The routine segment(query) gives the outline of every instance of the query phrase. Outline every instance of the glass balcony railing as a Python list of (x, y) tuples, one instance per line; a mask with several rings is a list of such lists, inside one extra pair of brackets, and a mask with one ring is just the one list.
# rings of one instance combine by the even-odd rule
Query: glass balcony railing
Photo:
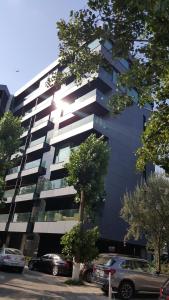
[(93, 121), (94, 119), (95, 117), (95, 119), (99, 117), (94, 116), (96, 117), (93, 116), (95, 115), (90, 115), (80, 120), (75, 122), (70, 125), (68, 125), (58, 130), (54, 131), (53, 137), (61, 135), (66, 133), (72, 130), (79, 128), (79, 127), (87, 124)]
[(8, 216), (10, 215), (6, 214), (0, 214), (0, 223), (6, 223), (8, 220)]
[(44, 109), (48, 106), (52, 104), (52, 98), (50, 97), (46, 99), (37, 105), (31, 108), (24, 113), (23, 116), (24, 117), (36, 110), (38, 110), (40, 108)]
[(66, 178), (60, 178), (62, 179), (57, 179), (52, 181), (46, 180), (48, 181), (44, 182), (42, 189), (44, 191), (56, 189), (62, 188), (67, 186)]
[(5, 191), (3, 196), (4, 198), (13, 197), (15, 190), (16, 189), (9, 189), (11, 190), (7, 190)]
[(49, 120), (49, 116), (45, 117), (39, 120), (34, 123), (33, 127), (35, 127), (43, 123), (48, 121)]
[[(36, 160), (25, 164), (27, 165), (24, 166), (24, 170), (32, 169), (33, 168), (40, 167), (41, 159)], [(46, 165), (46, 161), (43, 161), (41, 165), (43, 167), (47, 166)]]
[(76, 150), (77, 150), (79, 146), (75, 146), (73, 147), (67, 146), (69, 147), (62, 148), (58, 150), (58, 153), (55, 159), (55, 163), (54, 161), (55, 164), (63, 162), (68, 162), (70, 157), (71, 151)]
[(36, 160), (25, 164), (27, 165), (24, 166), (24, 170), (30, 169), (33, 168), (41, 166), (40, 165), (41, 159)]
[(20, 222), (28, 222), (31, 214), (30, 212), (25, 212), (27, 213), (15, 213), (13, 219), (12, 223), (13, 221), (13, 223)]
[(32, 147), (45, 142), (45, 136), (42, 137), (36, 140), (32, 141), (31, 142), (29, 145), (29, 147)]
[(9, 168), (8, 175), (11, 174), (18, 173), (20, 169), (20, 166), (16, 166), (18, 167), (14, 167), (10, 169)]
[(79, 216), (79, 210), (77, 209), (70, 209), (68, 210), (62, 210), (50, 211), (40, 212), (37, 219), (38, 222), (50, 222), (65, 221), (74, 220), (78, 220)]
[(34, 193), (36, 188), (36, 184), (34, 184), (32, 185), (24, 186), (20, 188), (19, 195), (27, 194), (30, 193)]
[(24, 116), (28, 115), (30, 113), (36, 109), (36, 107), (34, 107), (30, 109), (25, 112)]

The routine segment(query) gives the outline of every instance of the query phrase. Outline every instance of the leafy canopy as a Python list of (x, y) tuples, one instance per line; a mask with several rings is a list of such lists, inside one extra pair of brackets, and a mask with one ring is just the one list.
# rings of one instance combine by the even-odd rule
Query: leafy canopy
[(76, 199), (77, 202), (80, 202), (81, 192), (82, 191), (84, 192), (85, 202), (85, 209), (86, 215), (94, 216), (94, 212), (98, 209), (98, 205), (102, 202), (104, 195), (104, 176), (106, 175), (108, 163), (109, 153), (107, 142), (103, 140), (103, 137), (97, 138), (95, 134), (91, 134), (78, 148), (77, 150), (71, 152), (69, 163), (65, 164), (68, 171), (68, 175), (67, 180), (69, 185), (73, 185), (77, 192)]
[[(114, 114), (119, 113), (128, 106), (132, 105), (133, 99), (127, 91), (133, 88), (138, 91), (138, 105), (141, 106), (154, 103), (159, 113), (152, 117), (147, 123), (147, 129), (142, 138), (143, 146), (138, 152), (139, 160), (137, 165), (140, 169), (144, 169), (145, 164), (149, 161), (164, 167), (167, 172), (169, 167), (167, 158), (169, 153), (168, 148), (169, 142), (168, 127), (169, 129), (168, 105), (166, 99), (169, 99), (169, 37), (168, 33), (169, 15), (169, 0), (136, 1), (123, 0), (88, 0), (88, 6), (84, 9), (70, 13), (70, 18), (67, 23), (63, 20), (57, 22), (58, 34), (60, 41), (60, 64), (69, 68), (64, 72), (58, 70), (49, 80), (50, 84), (55, 83), (64, 83), (71, 75), (79, 84), (83, 78), (95, 76), (100, 66), (108, 69), (108, 64), (103, 56), (98, 49), (91, 49), (88, 45), (94, 40), (98, 39), (103, 46), (104, 40), (113, 41), (113, 48), (108, 51), (113, 60), (132, 57), (129, 70), (119, 76), (116, 94), (110, 98), (111, 109)], [(163, 127), (153, 126), (156, 118), (158, 119), (158, 123), (163, 122)], [(150, 143), (146, 142), (150, 137)], [(158, 139), (158, 143), (153, 142)], [(125, 85), (126, 89), (122, 89)]]
[(19, 137), (20, 139), (20, 135), (23, 133), (23, 129), (21, 126), (20, 118), (15, 117), (11, 112), (6, 112), (0, 119), (0, 199), (2, 199), (2, 197), (4, 190), (4, 179), (7, 169), (13, 166), (14, 163), (11, 159), (11, 155), (17, 151), (19, 150), (20, 142)]
[(145, 181), (136, 187), (133, 193), (126, 193), (124, 196), (124, 201), (123, 206), (121, 210), (121, 216), (129, 225), (127, 233), (125, 237), (126, 240), (132, 238), (137, 239), (145, 237), (148, 243), (149, 247), (155, 250), (156, 256), (159, 256), (161, 250), (168, 241), (169, 219), (169, 180), (162, 175), (156, 174), (157, 175), (152, 175), (148, 178), (147, 183)]
[(95, 245), (95, 244), (99, 237), (99, 232), (97, 227), (94, 228), (89, 230), (83, 231), (81, 231), (80, 225), (76, 225), (67, 233), (61, 238), (61, 244), (63, 247), (63, 251), (61, 252), (70, 258), (74, 258), (77, 263), (83, 263), (92, 261), (98, 254), (98, 251)]

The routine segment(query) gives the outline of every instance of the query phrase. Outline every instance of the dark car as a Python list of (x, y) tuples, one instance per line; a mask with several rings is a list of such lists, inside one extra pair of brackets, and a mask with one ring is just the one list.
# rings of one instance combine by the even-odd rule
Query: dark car
[(34, 257), (29, 261), (28, 266), (29, 270), (35, 270), (43, 272), (47, 272), (55, 276), (58, 275), (63, 275), (70, 276), (72, 273), (72, 262), (64, 259), (61, 254), (46, 254), (42, 256), (34, 258)]
[(160, 289), (160, 298), (158, 299), (163, 300), (169, 300), (169, 279), (166, 280), (166, 281)]

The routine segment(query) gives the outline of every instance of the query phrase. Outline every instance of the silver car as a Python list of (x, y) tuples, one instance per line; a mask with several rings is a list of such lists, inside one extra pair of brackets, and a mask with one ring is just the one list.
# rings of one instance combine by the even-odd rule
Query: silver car
[(0, 269), (12, 269), (20, 273), (22, 273), (24, 269), (25, 263), (25, 259), (21, 251), (17, 249), (12, 248), (8, 248), (4, 247), (2, 248), (0, 248)]
[(151, 271), (151, 268), (146, 260), (129, 257), (111, 254), (106, 254), (108, 255), (103, 255), (99, 257), (98, 263), (94, 266), (94, 270), (93, 277), (95, 282), (102, 285), (102, 290), (106, 293), (108, 293), (108, 282), (109, 272), (111, 272), (111, 278), (112, 288), (113, 292), (117, 292), (121, 299), (130, 299), (136, 292), (143, 293), (159, 293), (160, 287), (167, 279), (167, 275), (157, 274)]

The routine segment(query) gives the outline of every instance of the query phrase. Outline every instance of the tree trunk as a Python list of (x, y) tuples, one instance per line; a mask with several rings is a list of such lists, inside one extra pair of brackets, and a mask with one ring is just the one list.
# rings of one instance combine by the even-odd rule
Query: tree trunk
[(77, 263), (75, 260), (75, 258), (73, 258), (73, 265), (72, 280), (75, 281), (79, 281), (80, 273), (80, 263)]
[(84, 204), (85, 200), (84, 196), (84, 192), (82, 189), (81, 194), (80, 202), (79, 213), (79, 220), (82, 225), (84, 222)]
[[(84, 196), (84, 192), (82, 189), (81, 194), (80, 200), (79, 215), (79, 220), (81, 236), (83, 236), (83, 231), (84, 215), (84, 200), (85, 200)], [(79, 281), (80, 279), (80, 262), (77, 263), (74, 257), (73, 259), (73, 265), (72, 280), (75, 281)]]
[(156, 265), (156, 269), (159, 274), (161, 270), (161, 263), (160, 259), (161, 255), (161, 239), (159, 236), (157, 243), (157, 247), (155, 252), (156, 258), (155, 257)]

